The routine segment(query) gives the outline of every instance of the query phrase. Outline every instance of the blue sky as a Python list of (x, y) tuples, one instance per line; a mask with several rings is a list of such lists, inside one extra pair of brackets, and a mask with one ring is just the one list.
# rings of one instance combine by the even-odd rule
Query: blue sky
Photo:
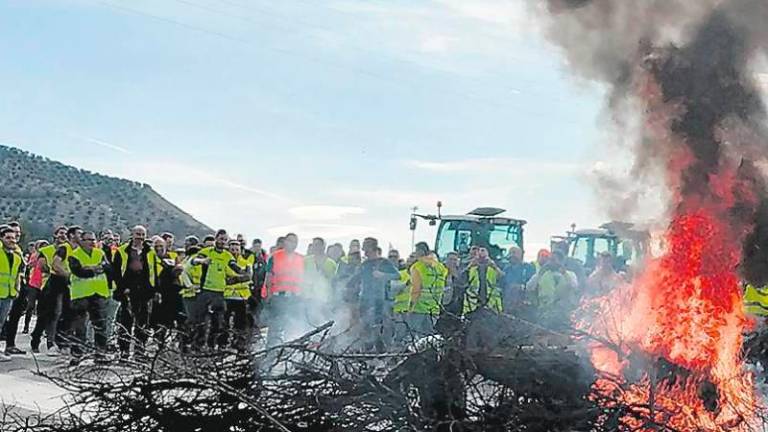
[[(303, 237), (321, 235), (336, 242), (371, 235), (405, 250), (410, 248), (409, 207), (430, 211), (438, 199), (444, 201), (444, 213), (463, 213), (481, 205), (507, 208), (511, 216), (529, 220), (527, 250), (537, 248), (574, 222), (586, 228), (606, 219), (590, 187), (590, 173), (599, 156), (602, 98), (599, 86), (573, 80), (557, 49), (544, 40), (522, 1), (496, 0), (369, 1), (361, 0), (8, 0), (0, 5), (0, 142), (91, 170), (149, 183), (164, 196), (209, 225), (271, 240), (277, 235), (293, 230)], [(430, 240), (434, 234), (424, 225), (416, 237)]]

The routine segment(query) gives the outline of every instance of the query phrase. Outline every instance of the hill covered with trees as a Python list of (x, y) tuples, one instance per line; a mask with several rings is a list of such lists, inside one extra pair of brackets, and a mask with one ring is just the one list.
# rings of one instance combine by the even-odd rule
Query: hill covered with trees
[(0, 171), (4, 180), (0, 183), (0, 221), (19, 220), (27, 233), (24, 239), (49, 238), (53, 227), (57, 225), (77, 224), (96, 231), (111, 229), (124, 235), (132, 225), (141, 224), (148, 226), (153, 233), (168, 231), (179, 237), (189, 234), (208, 234), (211, 229), (165, 199), (147, 184), (107, 176), (65, 165), (47, 158), (14, 148), (0, 145)]

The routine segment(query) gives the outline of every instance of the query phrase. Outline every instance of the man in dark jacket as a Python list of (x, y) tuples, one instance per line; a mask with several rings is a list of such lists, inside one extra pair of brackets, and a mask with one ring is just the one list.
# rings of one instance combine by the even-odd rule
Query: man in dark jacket
[(130, 355), (131, 339), (135, 338), (136, 344), (133, 351), (137, 355), (143, 355), (145, 343), (148, 337), (147, 330), (149, 323), (149, 303), (152, 298), (153, 294), (149, 281), (149, 266), (147, 257), (151, 248), (146, 242), (147, 230), (142, 226), (137, 226), (132, 229), (130, 241), (119, 247), (114, 255), (114, 260), (113, 264), (116, 289), (114, 296), (121, 303), (118, 318), (118, 344), (121, 356), (126, 358)]
[(381, 256), (381, 250), (378, 246), (378, 241), (374, 238), (366, 238), (363, 243), (363, 250), (367, 259), (358, 268), (357, 272), (348, 283), (348, 287), (359, 294), (359, 310), (361, 329), (363, 337), (363, 349), (368, 352), (383, 352), (385, 348), (384, 343), (385, 339), (384, 334), (386, 294), (389, 282), (401, 278), (398, 269), (388, 260)]

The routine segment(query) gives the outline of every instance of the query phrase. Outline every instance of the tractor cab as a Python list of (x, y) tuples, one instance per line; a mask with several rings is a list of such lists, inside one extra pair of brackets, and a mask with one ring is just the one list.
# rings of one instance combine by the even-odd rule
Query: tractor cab
[(617, 270), (622, 271), (639, 262), (648, 254), (649, 234), (645, 231), (633, 229), (632, 224), (620, 222), (609, 222), (595, 229), (581, 229), (577, 230), (572, 225), (572, 230), (568, 232), (566, 236), (553, 236), (551, 242), (552, 248), (567, 249), (567, 255), (582, 262), (588, 273), (595, 269), (597, 256), (604, 252), (610, 253), (614, 258), (614, 266)]
[(514, 245), (523, 248), (524, 232), (523, 228), (527, 221), (499, 216), (507, 210), (490, 207), (477, 208), (465, 215), (452, 215), (442, 216), (439, 212), (441, 206), (438, 202), (438, 216), (412, 214), (411, 227), (415, 229), (415, 218), (427, 219), (431, 225), (438, 225), (434, 249), (441, 260), (451, 251), (458, 252), (462, 259), (468, 256), (470, 248), (474, 246), (483, 247), (487, 249), (491, 258), (498, 262), (504, 260), (507, 256), (509, 248)]

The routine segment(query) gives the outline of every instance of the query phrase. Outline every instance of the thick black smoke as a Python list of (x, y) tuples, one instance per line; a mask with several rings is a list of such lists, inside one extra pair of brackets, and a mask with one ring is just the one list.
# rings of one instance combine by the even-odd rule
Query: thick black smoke
[[(607, 83), (611, 89), (610, 114), (619, 126), (629, 123), (628, 118), (634, 116), (647, 119), (660, 113), (648, 112), (659, 108), (672, 121), (667, 126), (668, 139), (660, 139), (658, 131), (640, 130), (634, 141), (633, 181), (646, 179), (663, 171), (675, 180), (666, 182), (679, 200), (669, 203), (671, 213), (693, 196), (705, 202), (722, 199), (724, 186), (736, 197), (728, 216), (735, 235), (744, 235), (746, 230), (753, 230), (744, 243), (743, 273), (751, 282), (768, 283), (768, 208), (763, 175), (755, 166), (768, 157), (768, 135), (765, 130), (766, 112), (754, 78), (753, 61), (768, 44), (764, 26), (768, 2), (753, 0), (716, 1), (712, 0), (623, 1), (619, 0), (550, 0), (548, 6), (551, 22), (550, 36), (562, 46), (571, 66), (585, 77)], [(661, 105), (649, 108), (645, 103), (652, 96), (637, 94), (638, 84), (647, 73), (658, 86)], [(685, 149), (691, 157), (690, 163), (681, 163), (679, 172), (669, 172), (670, 160)], [(735, 171), (735, 178), (723, 183), (726, 170)]]

